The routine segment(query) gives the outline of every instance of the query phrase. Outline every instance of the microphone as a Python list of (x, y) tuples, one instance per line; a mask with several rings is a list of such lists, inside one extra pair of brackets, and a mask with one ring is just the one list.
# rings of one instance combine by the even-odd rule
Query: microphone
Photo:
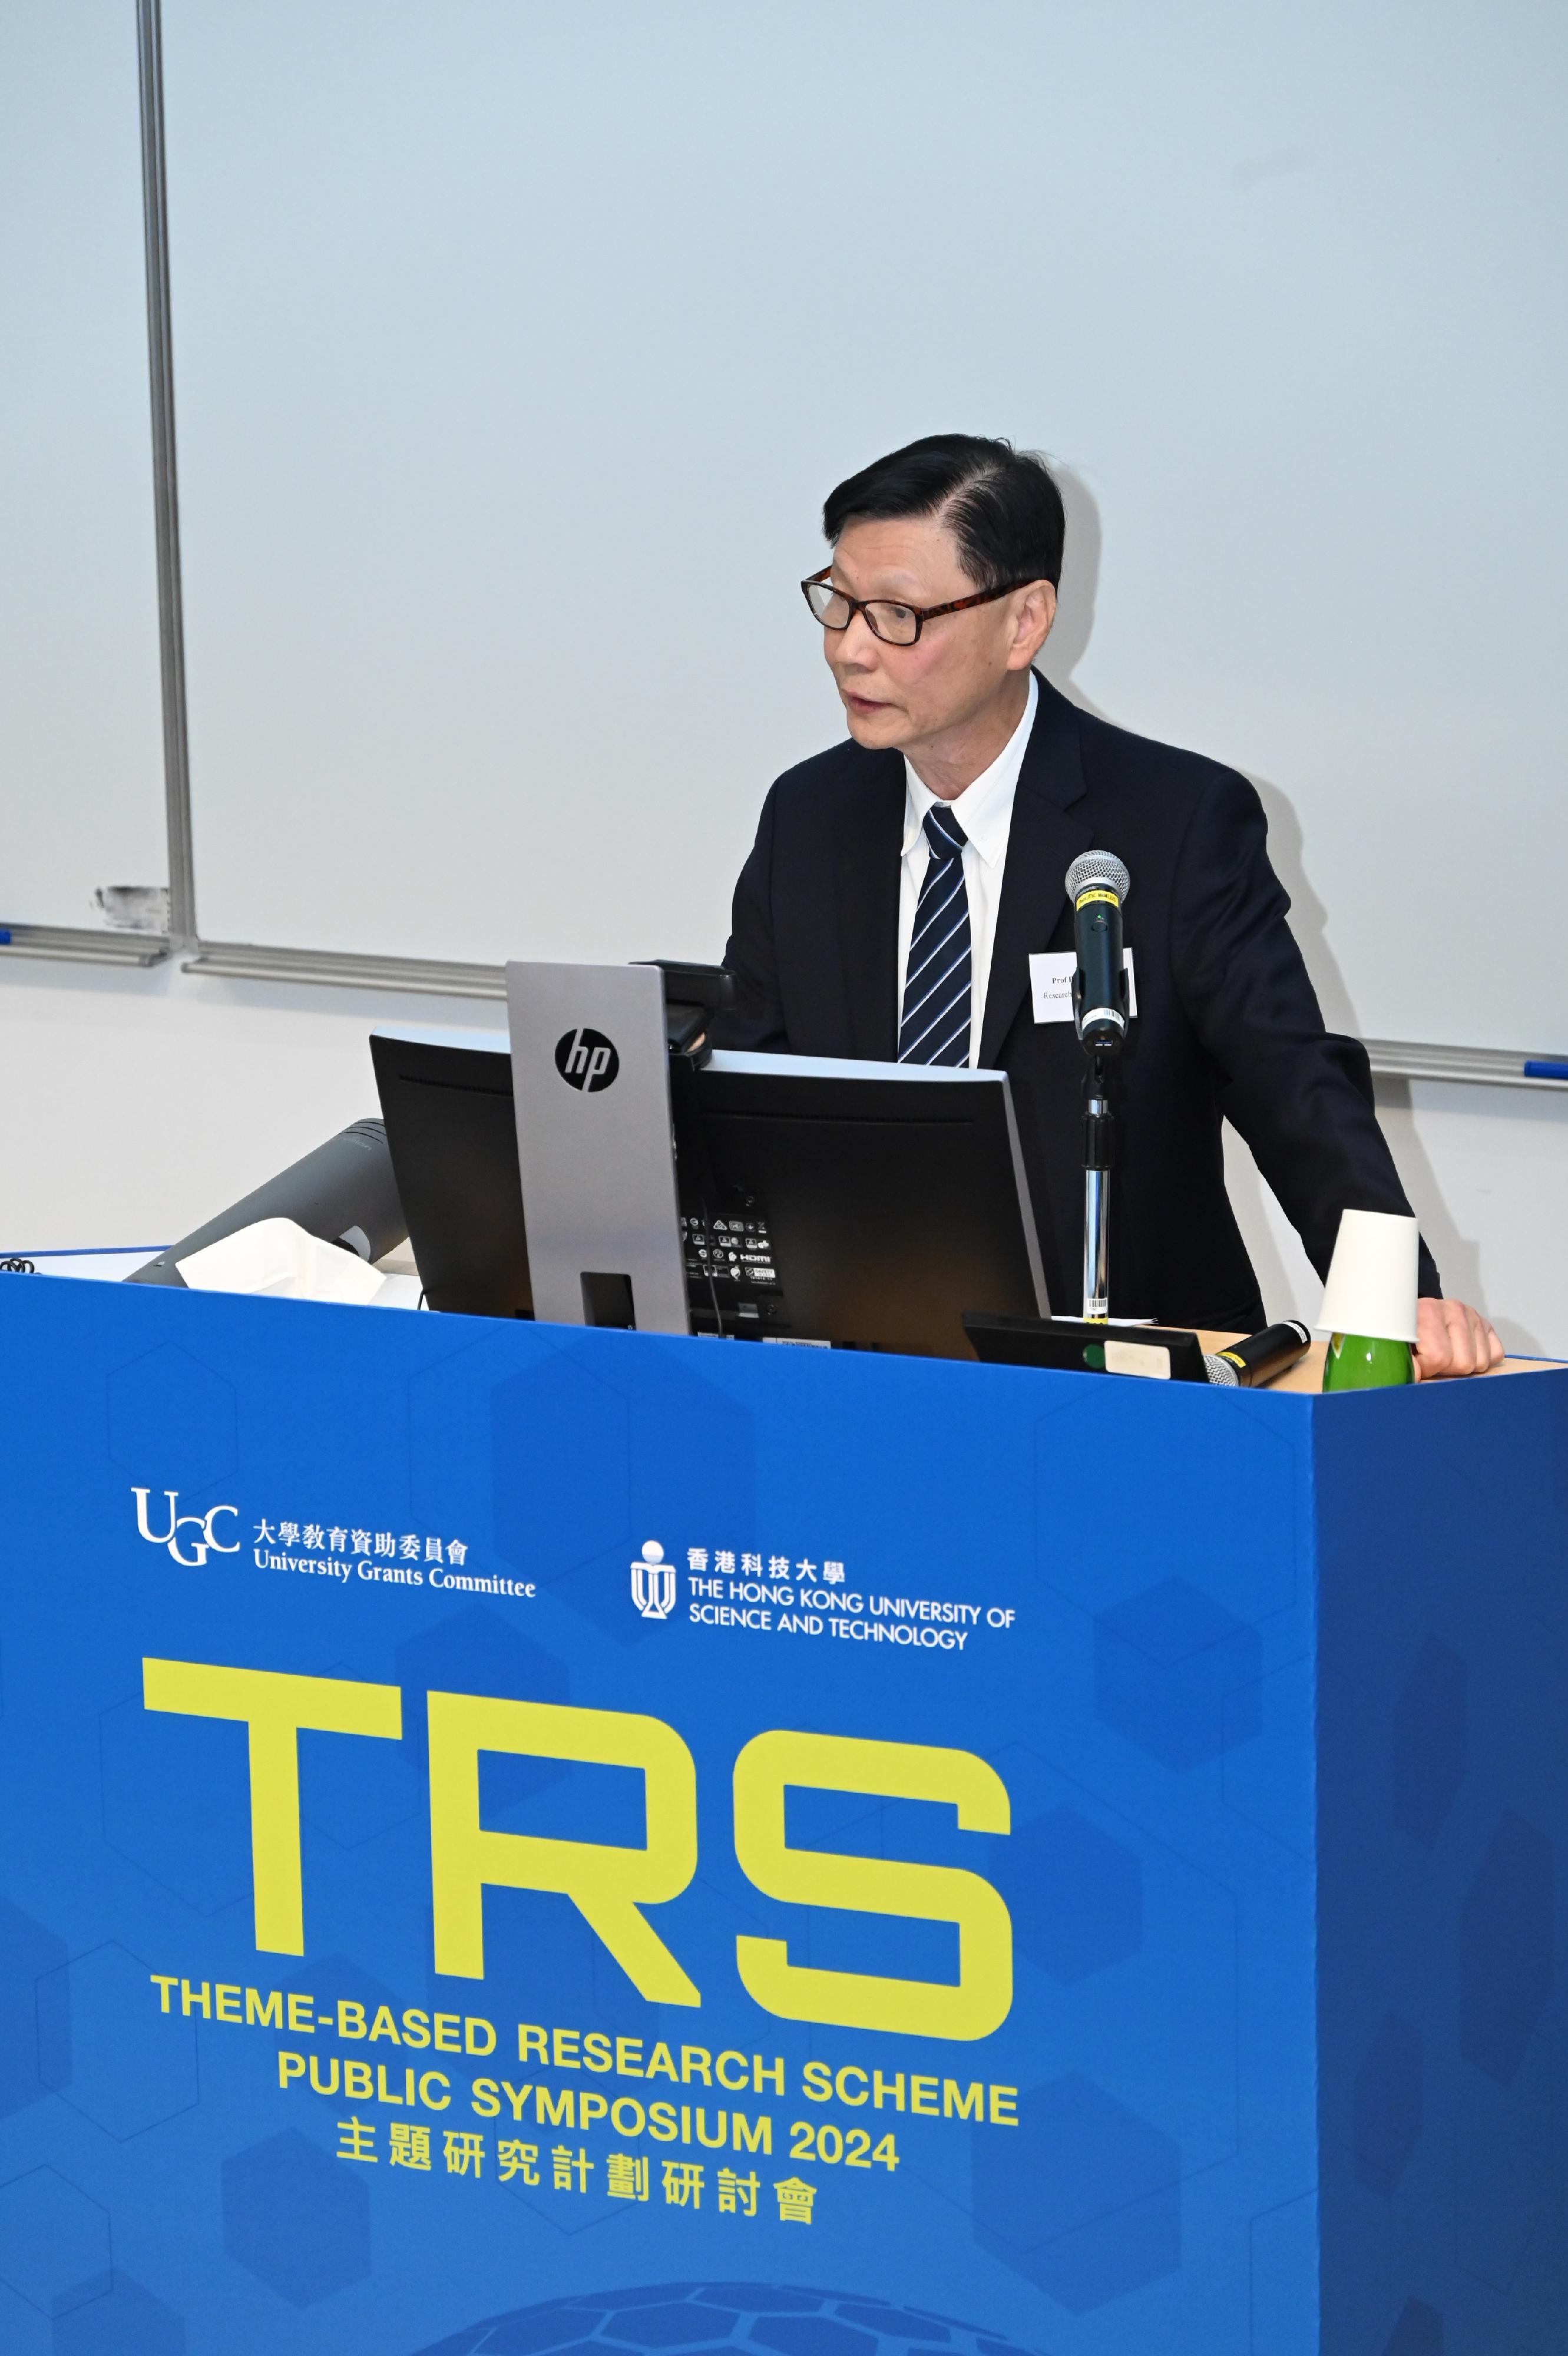
[(1071, 988), (1076, 1033), (1088, 1054), (1114, 1055), (1124, 1042), (1128, 1025), (1122, 942), (1122, 907), (1131, 887), (1128, 869), (1114, 854), (1092, 849), (1074, 860), (1066, 875), (1066, 890), (1074, 905), (1077, 969)]
[(1210, 1383), (1225, 1387), (1254, 1387), (1263, 1386), (1297, 1363), (1311, 1346), (1311, 1332), (1297, 1321), (1285, 1321), (1235, 1344), (1219, 1354), (1205, 1354), (1204, 1364)]

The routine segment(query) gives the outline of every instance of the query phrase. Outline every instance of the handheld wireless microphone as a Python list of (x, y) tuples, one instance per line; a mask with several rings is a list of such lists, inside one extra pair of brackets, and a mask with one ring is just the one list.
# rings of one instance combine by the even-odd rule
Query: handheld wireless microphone
[(1227, 1387), (1254, 1387), (1264, 1385), (1296, 1364), (1312, 1345), (1309, 1328), (1296, 1321), (1285, 1321), (1235, 1344), (1219, 1354), (1206, 1354), (1204, 1363), (1210, 1383)]
[(1071, 990), (1076, 1032), (1086, 1051), (1093, 1055), (1117, 1055), (1127, 1034), (1127, 995), (1123, 963), (1122, 908), (1130, 889), (1129, 872), (1120, 859), (1104, 851), (1088, 851), (1074, 861), (1067, 873), (1066, 890), (1074, 905), (1077, 967)]

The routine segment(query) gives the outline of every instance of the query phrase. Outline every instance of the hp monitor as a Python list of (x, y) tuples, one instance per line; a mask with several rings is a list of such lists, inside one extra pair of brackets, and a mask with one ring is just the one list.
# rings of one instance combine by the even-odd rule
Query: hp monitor
[[(961, 1323), (965, 1311), (1026, 1317), (1049, 1314), (1007, 1078), (993, 1072), (716, 1052), (673, 1091), (681, 1232), (691, 1331), (736, 1338), (967, 1358), (975, 1355)], [(399, 1030), (378, 1033), (371, 1042), (392, 1159), (426, 1299), (433, 1308), (493, 1315), (531, 1315), (530, 1212), (520, 1178), (509, 1044), (505, 1034)]]

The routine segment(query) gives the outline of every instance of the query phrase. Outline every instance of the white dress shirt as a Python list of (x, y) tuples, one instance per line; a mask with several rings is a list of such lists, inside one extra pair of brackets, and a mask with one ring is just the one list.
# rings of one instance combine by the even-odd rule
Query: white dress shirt
[[(1038, 705), (1037, 682), (1031, 669), (1026, 710), (1015, 732), (994, 761), (947, 806), (967, 837), (962, 861), (971, 932), (971, 1028), (968, 1064), (977, 1065), (994, 934), (1017, 778)], [(906, 760), (906, 820), (902, 849), (897, 967), (897, 1004), (901, 1016), (909, 950), (919, 894), (929, 857), (923, 819), (938, 800)]]

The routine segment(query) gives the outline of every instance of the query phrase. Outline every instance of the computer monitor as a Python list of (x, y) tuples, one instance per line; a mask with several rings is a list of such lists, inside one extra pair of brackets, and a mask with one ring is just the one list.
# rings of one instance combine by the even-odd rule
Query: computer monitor
[(371, 1033), (371, 1048), (392, 1163), (425, 1300), (432, 1309), (471, 1314), (530, 1318), (533, 1315), (516, 1136), (510, 1041), (506, 1033), (401, 1028)]
[[(695, 1075), (695, 1104), (718, 1197), (693, 1237), (693, 1192), (682, 1191), (689, 1240), (711, 1268), (720, 1248), (737, 1266), (736, 1330), (742, 1330), (747, 1258), (772, 1271), (774, 1285), (752, 1283), (760, 1330), (790, 1339), (945, 1357), (973, 1355), (961, 1321), (965, 1310), (1047, 1315), (1044, 1280), (1007, 1080), (1000, 1072), (719, 1052)], [(735, 1252), (734, 1218), (743, 1219), (741, 1250)]]
[[(1049, 1313), (1007, 1079), (996, 1072), (717, 1052), (676, 1095), (682, 1234), (693, 1330), (727, 1336), (959, 1357), (974, 1355), (961, 1322), (965, 1310), (1019, 1315)], [(371, 1050), (392, 1159), (426, 1299), (433, 1308), (505, 1316), (532, 1314), (506, 1036), (398, 1029), (374, 1034)]]

